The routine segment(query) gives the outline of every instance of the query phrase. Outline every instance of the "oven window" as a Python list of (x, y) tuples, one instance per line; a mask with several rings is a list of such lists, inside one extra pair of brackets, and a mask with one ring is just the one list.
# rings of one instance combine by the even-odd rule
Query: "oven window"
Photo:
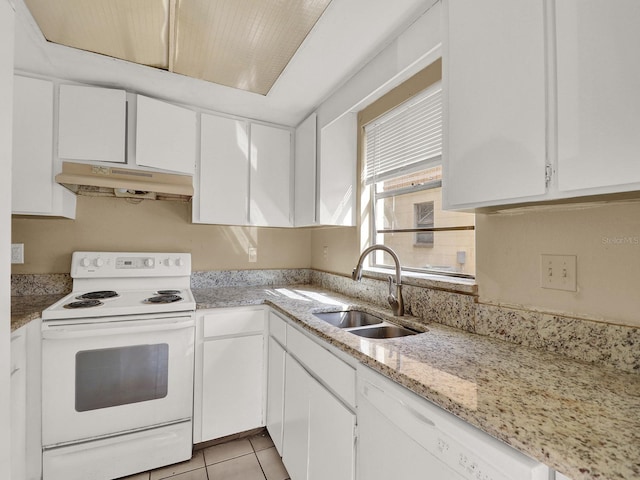
[(167, 395), (168, 375), (168, 344), (157, 344), (153, 345), (139, 345), (95, 350), (81, 351), (76, 354), (75, 409), (80, 412), (140, 402), (162, 398)]

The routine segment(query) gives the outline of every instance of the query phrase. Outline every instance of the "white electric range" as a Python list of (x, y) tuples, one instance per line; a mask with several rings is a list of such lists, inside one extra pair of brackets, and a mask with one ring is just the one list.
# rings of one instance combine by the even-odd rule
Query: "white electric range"
[(43, 348), (43, 480), (108, 480), (190, 459), (192, 447), (192, 427), (195, 303), (190, 287), (191, 259), (188, 253), (74, 252), (72, 257), (71, 274), (73, 281), (72, 292), (43, 312), (42, 332)]

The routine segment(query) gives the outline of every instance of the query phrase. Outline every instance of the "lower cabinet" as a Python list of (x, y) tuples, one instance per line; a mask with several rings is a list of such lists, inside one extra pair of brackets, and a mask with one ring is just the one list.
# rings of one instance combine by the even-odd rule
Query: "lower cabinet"
[(264, 426), (263, 412), (264, 384), (264, 336), (265, 312), (263, 308), (231, 308), (199, 311), (197, 315), (196, 338), (196, 362), (194, 388), (194, 444)]
[[(332, 479), (349, 480), (355, 478), (355, 369), (337, 357), (331, 352), (290, 325), (286, 325), (286, 335), (280, 335), (285, 322), (272, 313), (270, 317), (270, 325), (267, 412), (267, 428), (283, 458), (283, 462), (292, 480), (321, 480)], [(278, 447), (278, 437), (282, 434), (282, 446)]]
[(40, 320), (35, 320), (13, 332), (11, 336), (11, 456), (11, 480), (40, 480), (42, 473), (41, 446), (41, 371)]

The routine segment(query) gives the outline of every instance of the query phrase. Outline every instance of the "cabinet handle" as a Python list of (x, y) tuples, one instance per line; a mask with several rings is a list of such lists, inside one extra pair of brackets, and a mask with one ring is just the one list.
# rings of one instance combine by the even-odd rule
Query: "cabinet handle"
[(11, 372), (10, 375), (11, 377), (16, 373), (21, 370), (20, 369), (19, 367), (15, 367)]

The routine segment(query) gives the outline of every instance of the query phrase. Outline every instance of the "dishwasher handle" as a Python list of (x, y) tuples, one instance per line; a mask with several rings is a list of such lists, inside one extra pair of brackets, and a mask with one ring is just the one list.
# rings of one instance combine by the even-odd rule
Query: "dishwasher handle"
[(413, 418), (430, 427), (436, 427), (435, 422), (400, 399), (385, 392), (378, 386), (365, 380), (361, 391), (365, 398), (382, 413), (388, 412), (397, 407), (400, 406), (402, 410), (410, 414)]

